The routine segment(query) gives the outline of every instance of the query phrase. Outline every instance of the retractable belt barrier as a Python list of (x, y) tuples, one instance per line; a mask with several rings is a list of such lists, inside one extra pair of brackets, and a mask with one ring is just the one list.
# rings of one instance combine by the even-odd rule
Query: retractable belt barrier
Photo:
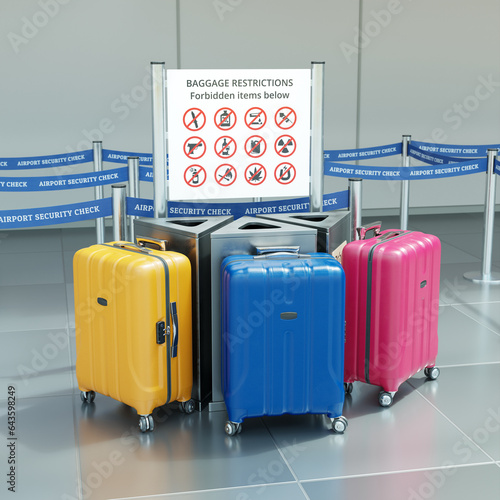
[[(94, 219), (112, 215), (112, 207), (111, 198), (105, 198), (100, 200), (64, 205), (41, 208), (10, 210), (0, 211), (0, 229), (10, 229), (34, 227)], [(212, 203), (168, 202), (168, 216), (199, 216), (232, 215), (237, 218), (247, 215), (274, 213), (305, 212), (309, 211), (309, 197), (295, 199), (245, 203)], [(146, 217), (153, 217), (153, 200), (140, 198), (127, 197), (127, 215)], [(348, 190), (325, 195), (323, 203), (324, 210), (328, 211), (348, 208)]]
[(370, 166), (356, 166), (332, 162), (328, 162), (325, 166), (325, 175), (350, 178), (354, 177), (358, 178), (374, 180), (405, 180), (432, 179), (465, 175), (482, 172), (486, 172), (486, 158), (480, 158), (465, 161), (455, 162), (451, 162), (444, 167), (443, 164), (420, 167), (392, 167)]
[[(121, 167), (119, 168), (106, 170), (99, 173), (94, 172), (55, 176), (27, 177), (0, 177), (0, 191), (42, 191), (63, 190), (96, 186), (128, 181), (128, 171), (127, 167)], [(151, 167), (141, 167), (139, 169), (139, 180), (149, 182), (153, 182), (153, 171)]]
[[(465, 175), (487, 171), (486, 150), (500, 147), (500, 145), (475, 145), (467, 146), (435, 144), (412, 140), (408, 147), (408, 155), (429, 165), (407, 167), (363, 166), (337, 162), (338, 160), (359, 161), (402, 154), (402, 142), (375, 147), (356, 149), (324, 150), (324, 174), (329, 176), (378, 180), (402, 180), (433, 179)], [(92, 219), (110, 216), (112, 211), (111, 197), (98, 200), (51, 207), (0, 211), (0, 228), (24, 228)], [(0, 177), (0, 191), (49, 191), (107, 185), (128, 180), (128, 167), (119, 167), (114, 169), (78, 174), (31, 177)], [(247, 203), (222, 203), (168, 202), (168, 216), (232, 215), (236, 218), (246, 215), (269, 213), (305, 212), (310, 210), (309, 198), (298, 198), (290, 200), (258, 201)], [(92, 149), (78, 152), (45, 156), (13, 158), (0, 158), (0, 170), (19, 170), (69, 166), (93, 161)], [(153, 182), (152, 155), (103, 149), (102, 161), (117, 163), (127, 163), (129, 157), (139, 157), (139, 180)], [(153, 200), (129, 197), (127, 201), (127, 215), (153, 217)], [(324, 195), (323, 206), (324, 211), (348, 208), (348, 190)], [(495, 173), (500, 174), (500, 160), (495, 160)]]
[(50, 207), (0, 211), (0, 229), (6, 229), (36, 227), (41, 226), (80, 221), (104, 217), (112, 215), (112, 211), (111, 198), (91, 201)]
[(86, 163), (93, 160), (93, 150), (86, 150), (81, 152), (44, 156), (31, 157), (9, 158), (0, 158), (0, 170), (14, 170), (25, 169), (48, 168), (56, 166), (71, 165)]

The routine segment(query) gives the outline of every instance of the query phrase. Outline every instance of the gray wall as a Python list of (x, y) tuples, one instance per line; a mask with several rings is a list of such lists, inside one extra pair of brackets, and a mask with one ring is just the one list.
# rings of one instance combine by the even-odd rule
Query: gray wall
[[(0, 21), (0, 57), (2, 61), (0, 131), (0, 157), (45, 155), (89, 148), (92, 140), (102, 139), (105, 148), (141, 152), (151, 152), (150, 93), (147, 80), (150, 61), (165, 61), (167, 68), (308, 68), (313, 60), (326, 62), (325, 149), (373, 146), (397, 141), (407, 132), (415, 139), (458, 144), (500, 142), (500, 63), (496, 50), (500, 45), (500, 32), (496, 28), (500, 7), (496, 0), (480, 0), (473, 3), (462, 0), (307, 0), (100, 0), (3, 0)], [(411, 192), (411, 207), (439, 207), (473, 209), (484, 202), (484, 176), (476, 175), (453, 179), (413, 182)], [(94, 192), (90, 188), (60, 192), (1, 195), (0, 209), (37, 207), (90, 200)], [(363, 204), (368, 209), (396, 208), (400, 202), (398, 183), (365, 181)], [(345, 188), (346, 180), (326, 178), (327, 193)], [(61, 169), (25, 170), (20, 175), (56, 175)], [(142, 182), (142, 196), (152, 197), (151, 185)], [(483, 79), (493, 82), (480, 90), (481, 100), (474, 97)], [(90, 165), (72, 167), (71, 172), (89, 171)], [(396, 164), (399, 158), (385, 159), (381, 164)], [(2, 176), (17, 175), (12, 171), (1, 171)], [(462, 116), (455, 110), (462, 106)]]

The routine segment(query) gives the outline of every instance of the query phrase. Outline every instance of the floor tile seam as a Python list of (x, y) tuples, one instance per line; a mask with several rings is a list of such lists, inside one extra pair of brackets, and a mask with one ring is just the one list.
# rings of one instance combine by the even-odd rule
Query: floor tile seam
[[(71, 320), (69, 308), (70, 306), (68, 296), (68, 292), (67, 287), (68, 285), (65, 280), (65, 288), (64, 293), (65, 291), (66, 312), (66, 325), (68, 333), (68, 340), (69, 338), (70, 322)], [(69, 350), (68, 350), (70, 358), (70, 363), (71, 361), (71, 354), (70, 349), (71, 351), (71, 345), (69, 341)]]
[(108, 500), (129, 500), (130, 498), (137, 499), (151, 499), (168, 497), (175, 496), (196, 494), (229, 491), (249, 488), (256, 489), (256, 488), (269, 487), (284, 485), (297, 485), (296, 481), (283, 481), (285, 482), (273, 483), (251, 484), (238, 486), (234, 486), (197, 490), (193, 490), (176, 492), (166, 493), (161, 493), (149, 495), (144, 495), (129, 497), (117, 497), (111, 498)]
[(14, 251), (0, 252), (0, 255), (5, 256), (13, 255), (20, 256), (35, 255), (46, 254), (50, 254), (57, 253), (62, 255), (62, 251), (60, 250), (36, 250), (36, 246), (34, 245), (35, 250), (31, 251), (24, 251), (16, 252)]
[(36, 328), (32, 329), (15, 330), (11, 329), (7, 330), (0, 330), (0, 335), (5, 334), (14, 334), (18, 335), (22, 333), (31, 333), (29, 334), (36, 332), (49, 332), (59, 330), (67, 330), (67, 329), (71, 330), (71, 327), (68, 325), (64, 326), (60, 326), (52, 328), (46, 328), (40, 329)]
[(443, 417), (457, 430), (469, 441), (487, 457), (491, 460), (492, 464), (497, 461), (488, 453), (477, 443), (470, 437), (469, 437), (465, 431), (464, 431), (456, 424), (442, 411), (427, 398), (420, 392), (418, 388), (416, 390), (418, 395), (432, 407), (436, 411)]
[(69, 326), (65, 326), (67, 327), (51, 328), (31, 329), (21, 330), (10, 330), (0, 331), (0, 335), (8, 335), (17, 334), (15, 335), (24, 334), (31, 334), (35, 332), (39, 332), (41, 334), (48, 333), (52, 333), (56, 331), (66, 331), (69, 338), (71, 328)]
[(413, 468), (378, 472), (357, 474), (319, 478), (303, 479), (299, 481), (302, 483), (309, 483), (330, 481), (334, 480), (357, 479), (385, 476), (388, 475), (394, 475), (418, 472), (423, 472), (445, 470), (460, 468), (477, 467), (497, 465), (497, 463), (489, 461), (482, 462), (476, 462), (468, 464), (445, 465), (441, 466), (431, 467)]
[(70, 372), (71, 384), (72, 392), (75, 393), (75, 389), (78, 389), (78, 387), (75, 387), (76, 375), (76, 360), (75, 358), (75, 363), (73, 366), (72, 352), (71, 339), (70, 334), (71, 336), (71, 329), (69, 325), (69, 315), (68, 317), (68, 324), (67, 328), (68, 340), (68, 359), (69, 363), (68, 366), (70, 368)]
[(75, 451), (77, 474), (77, 486), (78, 490), (79, 500), (83, 500), (83, 472), (81, 456), (81, 450), (80, 443), (78, 422), (75, 405), (73, 398), (72, 403), (73, 422), (74, 428)]
[[(452, 247), (474, 258), (478, 261), (481, 261), (481, 257), (475, 256), (477, 255), (472, 254), (468, 251), (461, 248), (455, 244), (451, 243), (445, 239), (444, 238), (440, 238), (443, 242)], [(470, 236), (473, 234), (481, 234), (479, 233), (467, 233), (469, 237)]]
[[(485, 328), (494, 334), (500, 337), (500, 333), (497, 332), (488, 326), (482, 323), (472, 316), (466, 312), (459, 309), (453, 305), (452, 304), (453, 309), (463, 314), (467, 317), (471, 319), (476, 323)], [(482, 303), (477, 303), (477, 305), (484, 304)], [(490, 302), (489, 304), (496, 303), (494, 302)]]
[(288, 468), (290, 472), (294, 478), (296, 483), (307, 500), (310, 500), (310, 498), (307, 494), (300, 481), (297, 475), (293, 469), (291, 465), (278, 445), (275, 438), (266, 422), (262, 418), (261, 420), (263, 424), (267, 430), (278, 452)]
[(500, 364), (500, 361), (492, 361), (488, 362), (481, 362), (473, 363), (453, 364), (446, 365), (442, 364), (439, 364), (439, 368), (453, 368), (468, 367), (479, 366), (486, 365), (484, 366), (495, 365)]
[[(486, 301), (470, 301), (458, 303), (448, 304), (445, 303), (444, 305), (459, 306), (473, 305), (494, 304), (499, 304), (500, 300), (488, 300)], [(496, 287), (500, 290), (500, 286), (494, 285)]]
[(4, 289), (15, 288), (29, 288), (38, 287), (59, 286), (64, 286), (67, 284), (62, 282), (56, 283), (51, 282), (53, 283), (47, 283), (25, 284), (14, 284), (6, 285), (0, 284), (0, 291)]
[(479, 302), (473, 301), (468, 301), (466, 302), (444, 302), (439, 306), (456, 306), (475, 305), (492, 304), (499, 303), (500, 301), (477, 301)]

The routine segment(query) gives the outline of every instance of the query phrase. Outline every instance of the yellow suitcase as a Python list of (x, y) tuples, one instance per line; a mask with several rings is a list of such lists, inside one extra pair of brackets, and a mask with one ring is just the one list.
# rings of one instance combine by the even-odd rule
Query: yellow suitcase
[(73, 262), (75, 301), (75, 318), (77, 354), (76, 373), (82, 400), (91, 404), (97, 392), (113, 398), (135, 408), (140, 417), (139, 426), (142, 432), (153, 430), (154, 420), (151, 414), (155, 408), (171, 401), (180, 401), (182, 410), (190, 414), (194, 409), (194, 403), (191, 399), (193, 375), (192, 363), (191, 266), (188, 258), (180, 253), (159, 251), (125, 242), (113, 242), (95, 245), (76, 251)]

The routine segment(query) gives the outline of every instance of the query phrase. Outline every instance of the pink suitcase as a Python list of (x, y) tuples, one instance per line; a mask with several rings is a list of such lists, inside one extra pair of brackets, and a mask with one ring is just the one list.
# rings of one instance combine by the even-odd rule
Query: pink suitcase
[[(360, 240), (349, 243), (343, 250), (342, 261), (346, 277), (346, 333), (344, 377), (346, 393), (352, 392), (352, 382), (361, 381), (382, 387), (379, 397), (380, 406), (391, 406), (394, 394), (402, 383), (423, 368), (428, 379), (438, 378), (439, 370), (435, 365), (438, 347), (437, 329), (438, 325), (441, 244), (436, 236), (412, 231), (392, 230), (380, 231), (380, 224), (376, 223), (369, 228), (359, 228)], [(373, 228), (375, 237), (364, 239), (365, 233)]]

